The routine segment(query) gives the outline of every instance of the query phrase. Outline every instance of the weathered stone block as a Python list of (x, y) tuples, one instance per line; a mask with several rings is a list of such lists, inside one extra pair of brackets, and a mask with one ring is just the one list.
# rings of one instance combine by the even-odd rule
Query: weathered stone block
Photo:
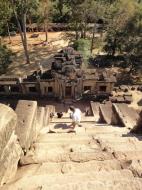
[(113, 116), (112, 108), (112, 104), (113, 103), (109, 102), (105, 104), (100, 104), (100, 113), (102, 114), (100, 114), (102, 117), (102, 121), (104, 121), (108, 124), (111, 124), (112, 122), (112, 114)]
[(134, 127), (131, 131), (131, 132), (136, 133), (142, 134), (142, 110), (139, 114), (139, 116), (135, 126)]
[(0, 158), (4, 148), (5, 147), (9, 140), (11, 136), (13, 131), (14, 131), (17, 123), (17, 116), (15, 112), (9, 107), (2, 104), (0, 104)]
[(23, 149), (28, 150), (35, 139), (36, 137), (36, 125), (37, 107), (37, 103), (36, 101), (32, 101), (20, 100), (16, 108), (16, 112), (18, 117), (18, 124), (16, 128), (16, 133), (18, 137), (19, 141), (20, 144)]
[(49, 106), (46, 106), (45, 111), (45, 115), (44, 124), (45, 126), (49, 124), (50, 120), (50, 113), (55, 113), (55, 106), (51, 105), (47, 105)]
[(44, 118), (45, 112), (45, 108), (43, 107), (39, 107), (37, 113), (37, 121), (40, 126), (40, 130), (43, 126)]
[(17, 170), (18, 162), (20, 159), (21, 153), (22, 155), (22, 150), (17, 140), (17, 136), (16, 136), (13, 131), (13, 133), (10, 138), (10, 139), (4, 149), (2, 154), (0, 158), (0, 185), (4, 185), (2, 184), (9, 182), (11, 178), (12, 179), (15, 175)]
[(36, 132), (35, 141), (37, 137), (38, 136), (41, 129), (43, 128), (44, 124), (45, 110), (45, 108), (43, 107), (39, 107), (37, 111), (37, 117), (36, 128)]
[(94, 120), (97, 122), (99, 122), (100, 118), (100, 113), (99, 106), (100, 108), (100, 103), (96, 102), (91, 102), (93, 101), (90, 102), (92, 111), (94, 116)]
[(120, 104), (113, 104), (114, 110), (117, 113), (118, 117), (119, 121), (120, 119), (120, 123), (122, 123), (122, 125), (128, 128), (133, 128), (136, 124), (139, 116), (137, 112), (137, 111), (130, 107), (128, 107), (128, 105), (124, 103)]

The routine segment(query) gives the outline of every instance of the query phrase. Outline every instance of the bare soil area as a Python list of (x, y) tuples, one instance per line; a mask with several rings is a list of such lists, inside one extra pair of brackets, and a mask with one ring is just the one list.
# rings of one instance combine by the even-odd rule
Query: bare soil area
[(49, 32), (48, 37), (48, 44), (44, 43), (45, 39), (45, 33), (41, 32), (42, 33), (35, 33), (40, 35), (36, 38), (31, 38), (31, 35), (34, 33), (27, 33), (28, 45), (29, 52), (30, 54), (30, 58), (31, 62), (30, 65), (26, 64), (24, 54), (23, 48), (20, 36), (18, 33), (15, 37), (11, 37), (11, 44), (8, 37), (4, 38), (4, 43), (8, 45), (8, 46), (15, 54), (12, 59), (13, 60), (12, 64), (10, 64), (8, 69), (6, 73), (6, 75), (16, 75), (21, 76), (33, 73), (33, 71), (37, 70), (38, 64), (39, 62), (45, 66), (46, 68), (46, 70), (51, 62), (49, 58), (56, 52), (62, 48), (68, 45), (69, 41), (69, 40), (67, 37), (66, 32)]

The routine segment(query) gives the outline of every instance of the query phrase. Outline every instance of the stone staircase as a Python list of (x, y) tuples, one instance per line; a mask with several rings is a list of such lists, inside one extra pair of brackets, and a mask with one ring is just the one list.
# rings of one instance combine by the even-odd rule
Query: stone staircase
[[(37, 140), (26, 155), (22, 157), (19, 164), (20, 164), (17, 174), (11, 182), (0, 189), (5, 190), (142, 190), (142, 142), (140, 136), (130, 136), (127, 128), (113, 126), (105, 124), (95, 124), (92, 117), (84, 117), (82, 121), (82, 127), (78, 127), (75, 133), (67, 133), (68, 130), (67, 125), (71, 122), (69, 118), (66, 117), (61, 119), (53, 119), (50, 124), (41, 130)], [(48, 133), (50, 128), (54, 133)]]

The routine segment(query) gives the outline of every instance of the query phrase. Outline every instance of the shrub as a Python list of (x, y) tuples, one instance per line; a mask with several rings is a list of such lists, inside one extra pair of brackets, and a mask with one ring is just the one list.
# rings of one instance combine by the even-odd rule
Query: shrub
[(86, 39), (80, 39), (74, 42), (74, 49), (81, 52), (83, 56), (85, 62), (87, 62), (89, 58), (91, 53), (90, 50), (91, 45), (91, 41)]
[(0, 71), (1, 75), (3, 72), (4, 74), (9, 64), (12, 62), (11, 57), (12, 53), (11, 50), (10, 50), (4, 45), (0, 45)]

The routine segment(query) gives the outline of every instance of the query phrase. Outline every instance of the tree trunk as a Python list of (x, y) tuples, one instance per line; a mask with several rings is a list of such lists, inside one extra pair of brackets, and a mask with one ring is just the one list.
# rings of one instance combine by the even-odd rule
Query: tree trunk
[(77, 41), (79, 38), (79, 32), (78, 27), (78, 23), (76, 21), (75, 26), (75, 31), (76, 37), (75, 37)]
[(29, 15), (28, 22), (29, 20), (30, 32), (34, 32), (32, 25), (32, 20), (30, 16)]
[(85, 40), (86, 37), (87, 25), (86, 21), (84, 27), (84, 32), (83, 37)]
[(45, 33), (45, 42), (48, 42), (48, 26), (47, 21), (46, 19), (44, 23)]
[(94, 25), (93, 32), (91, 44), (91, 54), (93, 51), (94, 42), (95, 34), (95, 23)]
[(79, 33), (77, 29), (76, 29), (75, 33), (76, 31), (76, 40), (80, 39), (79, 38)]
[(2, 45), (2, 37), (0, 35), (0, 45)]
[(14, 13), (18, 27), (21, 38), (21, 40), (23, 45), (26, 61), (26, 63), (29, 64), (30, 62), (28, 50), (27, 45), (26, 30), (26, 23), (25, 25), (26, 19), (26, 15), (23, 16), (23, 20), (21, 21), (23, 21), (23, 25), (24, 35), (23, 34), (20, 22), (18, 18), (17, 14), (15, 10), (14, 11), (13, 9)]
[(84, 32), (82, 28), (81, 31), (81, 38), (84, 38)]
[(48, 19), (49, 15), (49, 9), (50, 5), (49, 4), (49, 0), (45, 0), (44, 3), (43, 13), (44, 23), (45, 37), (45, 41), (47, 44), (48, 40), (48, 25), (49, 17)]
[(115, 56), (116, 50), (116, 41), (118, 40), (114, 39), (112, 47), (112, 56)]
[(63, 0), (60, 0), (58, 3), (58, 7), (60, 14), (60, 16), (63, 16)]
[(7, 21), (7, 28), (9, 39), (9, 43), (11, 43), (11, 38), (10, 34), (9, 25)]
[(26, 14), (23, 15), (23, 21), (22, 19), (23, 23), (22, 21), (23, 26), (23, 30), (24, 42), (24, 47), (26, 60), (27, 64), (30, 64), (30, 61), (28, 49), (27, 39), (26, 28)]

